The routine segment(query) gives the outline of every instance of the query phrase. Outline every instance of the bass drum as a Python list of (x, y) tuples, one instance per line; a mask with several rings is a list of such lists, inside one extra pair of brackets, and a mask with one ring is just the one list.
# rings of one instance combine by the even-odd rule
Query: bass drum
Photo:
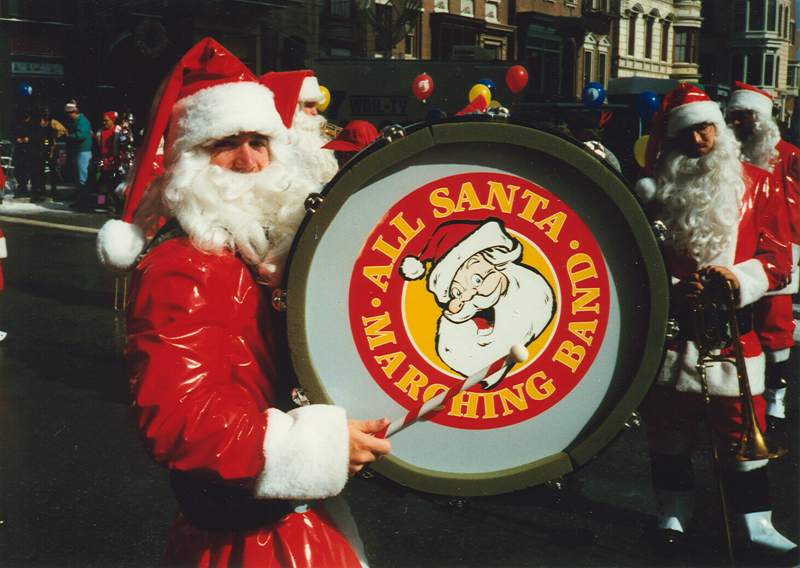
[(515, 343), (527, 346), (527, 360), (514, 366), (502, 380), (479, 383), (391, 437), (392, 454), (372, 465), (375, 471), (404, 486), (440, 495), (471, 496), (510, 492), (560, 477), (586, 463), (615, 437), (645, 396), (661, 363), (668, 316), (668, 278), (661, 250), (649, 221), (625, 180), (581, 144), (555, 131), (505, 117), (480, 115), (416, 124), (395, 141), (380, 140), (361, 153), (332, 180), (305, 219), (290, 254), (285, 286), (288, 339), (292, 364), (310, 401), (346, 407), (349, 419), (397, 418), (505, 355)]

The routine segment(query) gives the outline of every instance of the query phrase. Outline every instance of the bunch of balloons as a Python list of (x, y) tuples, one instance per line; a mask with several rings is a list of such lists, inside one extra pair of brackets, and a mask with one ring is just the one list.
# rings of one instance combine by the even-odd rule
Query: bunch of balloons
[[(644, 91), (637, 100), (636, 105), (637, 112), (642, 120), (647, 121), (651, 121), (653, 117), (660, 107), (660, 100), (657, 94), (651, 91)], [(641, 167), (645, 167), (645, 158), (649, 135), (642, 135), (636, 142), (633, 149), (635, 158), (637, 162)]]

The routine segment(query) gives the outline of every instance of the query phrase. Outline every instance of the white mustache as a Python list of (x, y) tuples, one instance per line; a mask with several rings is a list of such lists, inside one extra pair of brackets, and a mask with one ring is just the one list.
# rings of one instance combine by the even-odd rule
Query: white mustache
[(494, 306), (499, 300), (502, 294), (502, 287), (498, 281), (498, 284), (492, 293), (488, 296), (476, 295), (467, 302), (465, 302), (461, 310), (455, 314), (448, 310), (444, 310), (443, 315), (449, 320), (454, 323), (462, 323), (473, 318), (477, 312)]

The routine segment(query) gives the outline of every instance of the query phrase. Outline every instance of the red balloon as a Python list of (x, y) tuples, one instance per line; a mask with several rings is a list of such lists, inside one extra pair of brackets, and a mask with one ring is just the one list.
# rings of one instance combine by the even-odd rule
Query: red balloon
[(413, 86), (413, 92), (418, 99), (423, 102), (431, 95), (433, 88), (433, 81), (431, 77), (426, 74), (420, 74), (414, 79)]
[(527, 85), (528, 79), (528, 74), (525, 68), (519, 65), (515, 65), (508, 70), (506, 77), (506, 83), (513, 93), (519, 93)]

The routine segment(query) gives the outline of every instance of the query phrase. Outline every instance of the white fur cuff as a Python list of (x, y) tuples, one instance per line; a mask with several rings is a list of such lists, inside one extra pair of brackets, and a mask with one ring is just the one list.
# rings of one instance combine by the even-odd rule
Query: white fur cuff
[(344, 487), (348, 477), (349, 447), (349, 431), (344, 408), (328, 405), (310, 405), (284, 413), (276, 409), (268, 409), (267, 429), (263, 444), (265, 459), (265, 468), (256, 480), (255, 496), (259, 498), (309, 499), (329, 497), (338, 494)]
[(769, 282), (762, 263), (756, 259), (752, 259), (738, 264), (730, 268), (739, 281), (740, 287), (740, 300), (738, 308), (751, 304), (765, 295), (769, 287)]

